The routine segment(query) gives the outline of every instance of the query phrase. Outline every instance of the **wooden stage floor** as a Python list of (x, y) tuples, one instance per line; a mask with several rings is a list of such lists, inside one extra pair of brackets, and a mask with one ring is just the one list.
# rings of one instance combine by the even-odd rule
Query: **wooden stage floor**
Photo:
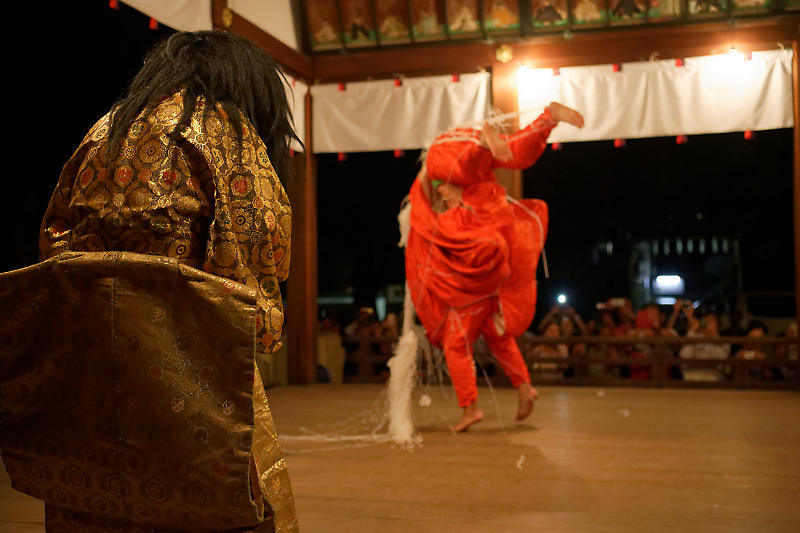
[[(334, 442), (314, 443), (289, 439), (285, 444), (302, 532), (489, 532), (554, 531), (575, 532), (800, 531), (800, 393), (787, 392), (612, 389), (543, 387), (533, 418), (520, 425), (511, 421), (517, 403), (514, 390), (496, 390), (497, 405), (493, 404), (489, 390), (481, 389), (481, 403), (487, 418), (467, 434), (451, 435), (443, 417), (456, 422), (459, 413), (448, 398), (436, 399), (429, 409), (416, 408), (425, 442), (411, 453), (385, 443), (361, 447)], [(379, 412), (380, 387), (370, 385), (316, 386), (275, 389), (268, 391), (278, 429), (284, 435), (305, 435), (309, 430), (344, 433), (356, 429), (362, 417)], [(43, 531), (43, 504), (10, 490), (4, 471), (0, 480), (0, 532), (30, 533)], [(327, 425), (349, 417), (351, 422), (337, 426)]]

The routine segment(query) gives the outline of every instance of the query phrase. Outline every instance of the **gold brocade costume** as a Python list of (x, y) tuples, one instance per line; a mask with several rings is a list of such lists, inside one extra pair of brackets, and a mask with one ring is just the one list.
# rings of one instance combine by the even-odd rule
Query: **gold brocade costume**
[(115, 161), (107, 161), (107, 146), (110, 114), (103, 117), (90, 131), (64, 168), (42, 224), (40, 248), (42, 260), (65, 251), (98, 251), (115, 250), (173, 257), (188, 265), (257, 288), (259, 309), (257, 336), (260, 353), (272, 353), (280, 348), (283, 311), (278, 282), (287, 279), (290, 253), (291, 210), (287, 196), (269, 160), (266, 147), (248, 121), (242, 116), (243, 136), (240, 160), (233, 126), (222, 109), (209, 111), (203, 124), (203, 98), (199, 99), (189, 127), (177, 134), (172, 134), (183, 112), (182, 95), (178, 93), (162, 102), (146, 116), (134, 121)]
[[(234, 128), (221, 108), (204, 114), (202, 97), (188, 127), (172, 134), (184, 108), (180, 92), (134, 122), (114, 161), (107, 160), (109, 115), (93, 127), (64, 168), (44, 219), (40, 239), (41, 259), (55, 258), (31, 267), (47, 274), (41, 283), (63, 283), (56, 266), (74, 256), (63, 252), (137, 252), (107, 259), (117, 265), (141, 262), (150, 279), (128, 270), (122, 286), (132, 283), (139, 298), (128, 298), (129, 317), (112, 315), (112, 332), (86, 331), (86, 337), (111, 334), (108, 372), (119, 378), (119, 363), (127, 370), (124, 357), (133, 357), (155, 382), (169, 377), (170, 387), (114, 397), (110, 404), (119, 409), (105, 413), (99, 405), (80, 404), (89, 420), (106, 420), (119, 435), (121, 408), (144, 425), (146, 439), (160, 433), (163, 458), (138, 455), (133, 444), (108, 438), (103, 428), (84, 428), (105, 447), (100, 450), (81, 450), (85, 435), (63, 438), (55, 454), (19, 450), (16, 463), (3, 446), (6, 465), (24, 480), (22, 490), (47, 501), (47, 531), (153, 531), (270, 530), (273, 511), (275, 532), (298, 530), (290, 484), (261, 379), (253, 361), (254, 351), (271, 353), (280, 347), (283, 312), (278, 283), (288, 276), (291, 213), (288, 198), (270, 163), (265, 145), (244, 117), (241, 159)], [(89, 285), (75, 302), (75, 316), (65, 313), (41, 349), (59, 350), (59, 342), (68, 347), (66, 359), (100, 361), (105, 343), (95, 341), (83, 347), (70, 332), (91, 321), (79, 309), (106, 298), (101, 285)], [(247, 312), (226, 301), (248, 288), (254, 298), (249, 323), (249, 349), (249, 371), (226, 369), (223, 355), (230, 353), (232, 332), (225, 329), (226, 320), (208, 320), (209, 314)], [(202, 288), (184, 293), (188, 303), (211, 306), (202, 320), (187, 319), (199, 311), (178, 301), (175, 291), (159, 294), (169, 277), (158, 264), (179, 267), (183, 279), (204, 275), (195, 268), (239, 283), (209, 276), (204, 287), (227, 287), (223, 294)], [(252, 389), (238, 395), (250, 406), (213, 403), (215, 388), (242, 387), (251, 378)], [(114, 278), (111, 308), (117, 309), (117, 272), (109, 274), (97, 254), (84, 254), (91, 271)], [(135, 401), (151, 403), (166, 416), (135, 418)], [(198, 349), (205, 366), (180, 357), (188, 343)], [(150, 484), (124, 462), (131, 453), (152, 479)], [(9, 369), (0, 367), (1, 397), (25, 381), (2, 381)], [(12, 296), (14, 302), (42, 295), (35, 284)], [(186, 327), (186, 320), (194, 324), (194, 340), (166, 328)], [(207, 446), (199, 459), (187, 460), (191, 456), (197, 443)], [(123, 357), (119, 343), (131, 343), (138, 348)], [(52, 481), (49, 491), (36, 494), (38, 484)], [(242, 468), (250, 490), (241, 490)], [(11, 328), (11, 349), (19, 351)], [(92, 381), (83, 381), (74, 387), (93, 387)], [(157, 299), (166, 297), (169, 305), (158, 305)], [(118, 339), (117, 327), (129, 328)], [(212, 399), (206, 405), (198, 400), (205, 395)], [(1, 356), (8, 346), (0, 343)]]

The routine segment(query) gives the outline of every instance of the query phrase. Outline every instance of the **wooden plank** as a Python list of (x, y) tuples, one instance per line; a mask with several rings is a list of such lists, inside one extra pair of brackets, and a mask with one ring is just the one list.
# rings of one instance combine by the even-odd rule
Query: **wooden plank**
[[(495, 390), (496, 403), (486, 388), (481, 388), (479, 401), (487, 418), (465, 434), (452, 435), (447, 427), (461, 414), (449, 388), (432, 392), (434, 404), (425, 409), (414, 403), (415, 422), (423, 438), (423, 446), (410, 452), (389, 444), (355, 447), (344, 443), (296, 441), (285, 438), (317, 431), (327, 435), (372, 429), (383, 408), (380, 386), (315, 385), (307, 387), (287, 387), (268, 390), (272, 412), (283, 442), (302, 531), (481, 533), (517, 531), (598, 532), (638, 531), (644, 533), (674, 531), (732, 532), (793, 532), (800, 529), (800, 453), (800, 427), (793, 422), (800, 407), (800, 395), (786, 392), (615, 389), (539, 387), (540, 397), (531, 419), (515, 424), (516, 394), (514, 390)], [(2, 533), (43, 533), (43, 510), (28, 508), (31, 498), (9, 490), (8, 479), (0, 466), (0, 493), (18, 499), (20, 507), (8, 506), (0, 517)]]
[(228, 6), (227, 0), (212, 0), (212, 18), (214, 29), (233, 32), (249, 39), (259, 46), (279, 63), (287, 73), (308, 82), (313, 81), (313, 75), (311, 59), (306, 55), (293, 49), (272, 36), (245, 18), (232, 11), (233, 15), (231, 26), (227, 26), (223, 18), (223, 12)]
[[(531, 420), (515, 425), (516, 393), (512, 390), (496, 390), (497, 405), (485, 388), (479, 399), (487, 418), (466, 434), (452, 435), (446, 426), (460, 415), (453, 398), (434, 396), (434, 404), (426, 410), (414, 405), (415, 422), (422, 428), (423, 446), (410, 453), (388, 444), (321, 451), (314, 448), (333, 448), (332, 443), (284, 442), (302, 530), (339, 531), (501, 532), (533, 530), (599, 532), (636, 531), (794, 531), (800, 526), (800, 501), (795, 497), (800, 475), (800, 456), (793, 452), (800, 443), (800, 429), (792, 422), (800, 403), (797, 394), (776, 392), (614, 389), (606, 390), (544, 387)], [(334, 424), (345, 419), (361, 420), (383, 390), (377, 386), (314, 386), (300, 390), (287, 388), (270, 391), (271, 408), (282, 435), (302, 435), (300, 428), (328, 433), (356, 429)]]
[[(792, 42), (793, 54), (792, 69), (793, 91), (794, 133), (793, 142), (793, 201), (794, 217), (793, 221), (795, 261), (795, 270), (796, 318), (800, 312), (800, 58), (798, 58), (798, 40)], [(798, 348), (800, 351), (800, 336), (798, 336)]]
[(10, 480), (0, 460), (0, 530), (4, 533), (44, 533), (44, 503), (11, 488)]
[(298, 172), (289, 189), (293, 212), (292, 247), (292, 257), (287, 289), (288, 297), (286, 330), (287, 328), (289, 362), (289, 378), (291, 383), (305, 384), (315, 382), (317, 355), (316, 331), (318, 318), (317, 312), (318, 279), (316, 177), (316, 165), (313, 153), (312, 138), (313, 133), (311, 95), (310, 91), (306, 94), (305, 107), (305, 154), (296, 154)]
[[(506, 43), (512, 48), (514, 57), (510, 65), (517, 66), (524, 63), (537, 67), (561, 67), (647, 60), (656, 52), (661, 59), (698, 56), (727, 51), (733, 45), (743, 51), (774, 49), (779, 41), (788, 44), (797, 38), (800, 15), (793, 14), (776, 18), (738, 20), (734, 26), (727, 22), (713, 22), (653, 28), (635, 28), (616, 31), (596, 32), (575, 32), (569, 40), (562, 35), (534, 37), (523, 41)], [(386, 50), (375, 50), (312, 56), (313, 70), (316, 79), (326, 82), (388, 77), (401, 73), (409, 76), (469, 72), (498, 65), (494, 56), (498, 43), (449, 44), (418, 46)]]
[[(518, 102), (515, 78), (517, 66), (510, 63), (502, 63), (496, 62), (492, 70), (492, 105), (503, 114), (518, 111)], [(496, 169), (494, 173), (498, 181), (506, 190), (507, 194), (513, 198), (521, 199), (523, 194), (522, 171), (509, 169)], [(513, 119), (508, 125), (511, 132), (516, 131), (520, 125), (518, 119)]]

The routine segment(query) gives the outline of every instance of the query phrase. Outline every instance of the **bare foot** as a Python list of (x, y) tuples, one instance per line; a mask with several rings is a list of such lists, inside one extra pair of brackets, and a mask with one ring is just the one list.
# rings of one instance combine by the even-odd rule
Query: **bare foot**
[(474, 402), (465, 408), (464, 409), (464, 413), (462, 419), (450, 429), (454, 432), (465, 432), (470, 426), (483, 420), (484, 416), (483, 412), (478, 408), (476, 403)]
[(520, 421), (528, 417), (534, 409), (535, 401), (538, 397), (538, 391), (529, 383), (524, 383), (518, 387), (519, 399), (518, 411), (516, 415), (516, 420)]

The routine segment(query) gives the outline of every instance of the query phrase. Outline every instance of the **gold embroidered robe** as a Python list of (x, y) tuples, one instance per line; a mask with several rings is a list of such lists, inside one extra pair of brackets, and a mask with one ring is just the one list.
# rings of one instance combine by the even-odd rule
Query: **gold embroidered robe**
[[(46, 259), (67, 251), (125, 251), (173, 258), (181, 263), (240, 283), (254, 289), (256, 298), (255, 343), (257, 351), (267, 353), (278, 350), (284, 315), (278, 283), (288, 276), (290, 248), (291, 214), (288, 198), (269, 160), (266, 147), (248, 121), (243, 119), (242, 153), (240, 157), (233, 126), (222, 109), (210, 110), (204, 119), (202, 97), (188, 127), (172, 134), (184, 108), (181, 92), (162, 101), (153, 111), (138, 118), (131, 127), (116, 158), (110, 162), (107, 153), (109, 118), (108, 114), (93, 127), (64, 168), (42, 224), (40, 236), (41, 258)], [(275, 531), (297, 531), (296, 518), (288, 475), (258, 370), (256, 366), (252, 400), (255, 418), (252, 455), (255, 504), (261, 505), (260, 491), (275, 513)]]

